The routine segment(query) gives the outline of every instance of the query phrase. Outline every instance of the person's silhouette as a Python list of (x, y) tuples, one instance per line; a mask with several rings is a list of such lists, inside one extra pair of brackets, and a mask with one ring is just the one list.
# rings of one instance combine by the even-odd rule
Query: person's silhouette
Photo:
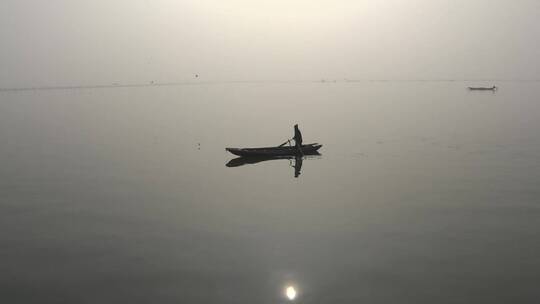
[(295, 142), (295, 145), (299, 153), (299, 154), (303, 155), (302, 148), (302, 144), (303, 138), (302, 140), (302, 135), (298, 127), (298, 124), (295, 124), (294, 127), (294, 136), (293, 138)]

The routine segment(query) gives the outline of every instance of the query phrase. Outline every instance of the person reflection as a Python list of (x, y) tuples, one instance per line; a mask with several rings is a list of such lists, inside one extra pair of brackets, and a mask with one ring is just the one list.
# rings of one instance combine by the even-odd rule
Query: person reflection
[(295, 156), (295, 160), (294, 169), (295, 170), (294, 175), (295, 178), (298, 178), (301, 173), (301, 170), (303, 161), (303, 157), (301, 156)]

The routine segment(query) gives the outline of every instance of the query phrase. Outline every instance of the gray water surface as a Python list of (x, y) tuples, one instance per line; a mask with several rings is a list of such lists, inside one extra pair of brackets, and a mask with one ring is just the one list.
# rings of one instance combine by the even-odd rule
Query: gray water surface
[[(540, 296), (540, 92), (539, 83), (500, 82), (498, 92), (468, 92), (468, 82), (341, 82), (335, 83), (261, 83), (189, 85), (159, 87), (8, 91), (0, 92), (0, 301), (4, 303), (285, 303), (284, 287), (296, 286), (298, 303), (536, 303)], [(231, 168), (224, 165), (233, 158), (223, 148), (276, 145), (293, 136), (293, 124), (299, 123), (305, 142), (322, 142), (321, 156), (304, 159), (300, 177), (294, 178), (294, 160), (273, 160)]]

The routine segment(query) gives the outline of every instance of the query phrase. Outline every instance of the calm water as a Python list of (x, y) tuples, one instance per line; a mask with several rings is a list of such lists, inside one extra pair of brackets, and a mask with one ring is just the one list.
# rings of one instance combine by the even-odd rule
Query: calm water
[[(296, 286), (299, 303), (537, 303), (540, 294), (540, 83), (499, 83), (499, 92), (468, 92), (462, 82), (432, 83), (365, 82), (361, 83), (284, 83), (191, 85), (159, 87), (0, 92), (0, 299), (6, 303), (285, 303), (284, 287)], [(321, 156), (304, 160), (300, 177), (294, 178), (294, 161), (277, 160), (231, 168), (224, 165), (235, 157), (223, 151), (225, 147), (276, 145), (293, 136), (292, 124), (299, 123), (305, 142), (322, 142)]]

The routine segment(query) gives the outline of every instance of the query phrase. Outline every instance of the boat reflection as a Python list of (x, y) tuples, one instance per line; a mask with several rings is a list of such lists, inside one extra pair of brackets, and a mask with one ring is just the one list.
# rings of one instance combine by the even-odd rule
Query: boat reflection
[(303, 163), (304, 160), (318, 158), (322, 155), (319, 153), (314, 154), (301, 156), (282, 156), (260, 157), (239, 157), (231, 160), (225, 165), (228, 167), (237, 167), (249, 164), (254, 164), (266, 161), (279, 160), (289, 160), (289, 165), (294, 168), (294, 177), (296, 178), (300, 176)]

